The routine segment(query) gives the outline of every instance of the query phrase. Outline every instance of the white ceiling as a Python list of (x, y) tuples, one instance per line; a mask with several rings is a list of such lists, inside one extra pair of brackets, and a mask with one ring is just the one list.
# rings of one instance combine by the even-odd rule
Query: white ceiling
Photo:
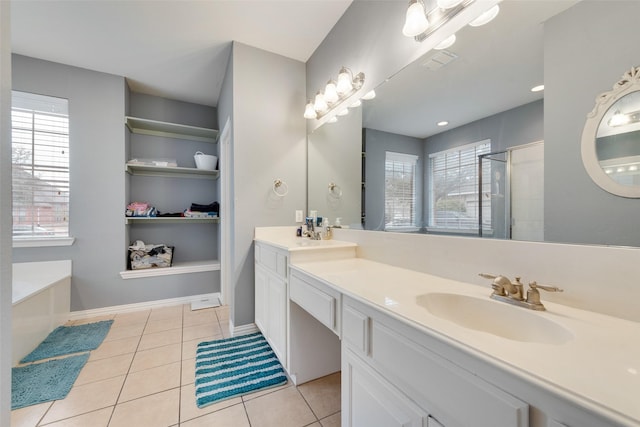
[(11, 0), (12, 50), (15, 53), (126, 77), (132, 91), (217, 107), (222, 80), (228, 61), (232, 40), (301, 61), (306, 62), (353, 0), (61, 0)]

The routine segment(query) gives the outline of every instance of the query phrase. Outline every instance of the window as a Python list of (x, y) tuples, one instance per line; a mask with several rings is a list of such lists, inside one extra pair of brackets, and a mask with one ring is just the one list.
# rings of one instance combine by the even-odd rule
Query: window
[(12, 177), (13, 213), (13, 241), (53, 239), (69, 236), (69, 133), (68, 100), (22, 92), (12, 91)]
[(408, 154), (392, 152), (386, 152), (385, 165), (385, 230), (393, 229), (402, 230), (416, 229), (416, 169), (418, 156)]
[[(480, 142), (466, 145), (453, 149), (431, 154), (429, 158), (430, 162), (430, 184), (429, 199), (430, 205), (429, 228), (458, 232), (477, 232), (478, 228), (479, 201), (478, 196), (479, 175), (478, 168), (478, 156), (490, 152), (491, 146), (490, 139)], [(483, 212), (489, 214), (485, 205)], [(484, 163), (490, 168), (489, 162)]]

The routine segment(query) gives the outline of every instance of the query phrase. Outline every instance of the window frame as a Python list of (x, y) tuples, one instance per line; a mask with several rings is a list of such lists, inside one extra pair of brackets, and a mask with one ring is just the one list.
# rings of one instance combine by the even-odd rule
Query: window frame
[[(32, 201), (31, 208), (25, 206), (26, 211), (22, 210), (16, 211), (15, 206), (16, 185), (23, 186), (29, 197), (33, 197), (34, 191), (46, 191), (48, 185), (59, 192), (51, 197), (59, 198), (62, 190), (62, 212), (55, 208), (58, 202), (52, 199), (53, 207), (51, 221), (56, 224), (55, 216), (61, 215), (66, 226), (59, 234), (43, 235), (30, 233), (24, 236), (16, 236), (12, 224), (12, 244), (13, 248), (32, 247), (65, 246), (72, 245), (75, 239), (70, 235), (70, 160), (69, 156), (70, 142), (70, 130), (69, 101), (65, 98), (37, 94), (24, 91), (12, 90), (12, 121), (12, 200), (14, 207), (12, 211), (12, 219), (14, 223), (17, 217), (28, 218), (24, 225), (30, 227), (38, 226), (33, 219), (33, 207), (41, 206)], [(42, 178), (42, 185), (35, 181), (24, 183), (16, 180), (16, 165), (24, 164), (29, 170), (52, 175), (48, 178)], [(14, 161), (13, 155), (16, 148), (24, 148), (24, 144), (31, 145), (28, 162)], [(62, 143), (63, 157), (47, 155), (47, 150), (58, 147)], [(61, 172), (63, 181), (59, 181), (63, 187), (58, 187), (55, 180)], [(46, 162), (38, 164), (38, 157), (45, 153)], [(47, 117), (64, 117), (62, 121), (55, 119), (47, 124)], [(27, 119), (28, 124), (20, 123), (20, 116)], [(43, 118), (45, 122), (36, 127), (36, 123)], [(63, 127), (58, 129), (56, 122), (61, 123)], [(23, 134), (24, 139), (19, 138), (18, 134)], [(56, 233), (55, 227), (52, 232)]]
[[(477, 142), (465, 144), (429, 154), (428, 157), (428, 178), (429, 182), (428, 197), (429, 212), (427, 220), (427, 226), (426, 228), (428, 232), (453, 234), (469, 234), (478, 235), (479, 231), (478, 216), (481, 200), (478, 200), (478, 190), (480, 173), (479, 168), (478, 156), (491, 153), (492, 148), (490, 139), (485, 139)], [(436, 179), (434, 177), (435, 172), (433, 163), (435, 158), (445, 156), (456, 152), (460, 158), (462, 152), (474, 149), (474, 161), (475, 177), (473, 185), (477, 209), (475, 215), (474, 227), (449, 227), (435, 224), (435, 215), (436, 211), (435, 206), (437, 201), (434, 198), (434, 187)], [(479, 151), (478, 147), (486, 145), (485, 150)], [(452, 168), (446, 168), (443, 170), (449, 170)], [(461, 170), (460, 166), (457, 170)]]
[[(385, 153), (385, 166), (384, 171), (385, 175), (384, 206), (384, 230), (394, 232), (415, 232), (420, 230), (420, 228), (417, 224), (418, 220), (419, 207), (418, 192), (418, 164), (420, 156), (415, 154), (396, 152), (387, 150)], [(387, 176), (388, 162), (393, 161), (400, 162), (411, 163), (413, 180), (412, 189), (412, 207), (413, 213), (412, 224), (406, 224), (394, 225), (387, 222), (387, 201), (388, 197), (387, 188)]]

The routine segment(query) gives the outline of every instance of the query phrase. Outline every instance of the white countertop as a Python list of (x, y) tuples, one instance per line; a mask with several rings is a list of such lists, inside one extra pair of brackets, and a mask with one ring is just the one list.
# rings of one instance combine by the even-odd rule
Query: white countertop
[(350, 248), (358, 247), (356, 243), (336, 240), (312, 240), (308, 238), (296, 236), (296, 227), (260, 227), (255, 229), (255, 234), (254, 241), (263, 242), (291, 252), (304, 251), (323, 249)]
[(63, 260), (59, 261), (46, 261), (38, 262), (12, 263), (12, 304), (15, 305), (34, 295), (35, 295), (45, 290), (62, 280), (71, 277), (72, 271), (72, 264), (71, 260)]
[[(425, 308), (417, 304), (417, 297), (429, 293), (453, 293), (484, 299), (496, 304), (507, 305), (488, 298), (492, 291), (488, 280), (486, 288), (400, 268), (359, 258), (349, 258), (329, 261), (292, 262), (291, 267), (302, 271), (318, 279), (342, 293), (363, 302), (377, 307), (412, 326), (416, 327), (470, 353), (554, 392), (582, 402), (586, 406), (624, 425), (640, 425), (640, 323), (572, 308), (543, 301), (548, 311), (536, 312), (523, 308), (517, 308), (556, 323), (568, 330), (574, 337), (563, 344), (545, 344), (516, 341), (491, 334), (466, 328), (432, 314)], [(284, 242), (270, 242), (295, 251)]]

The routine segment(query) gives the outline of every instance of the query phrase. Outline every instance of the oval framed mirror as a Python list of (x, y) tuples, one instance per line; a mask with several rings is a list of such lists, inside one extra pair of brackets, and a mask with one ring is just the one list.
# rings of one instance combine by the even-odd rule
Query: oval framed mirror
[(588, 114), (582, 136), (581, 150), (584, 167), (594, 182), (604, 190), (619, 196), (631, 198), (640, 198), (640, 67), (634, 67), (623, 75), (621, 79), (614, 85), (613, 89), (598, 96), (594, 109)]

